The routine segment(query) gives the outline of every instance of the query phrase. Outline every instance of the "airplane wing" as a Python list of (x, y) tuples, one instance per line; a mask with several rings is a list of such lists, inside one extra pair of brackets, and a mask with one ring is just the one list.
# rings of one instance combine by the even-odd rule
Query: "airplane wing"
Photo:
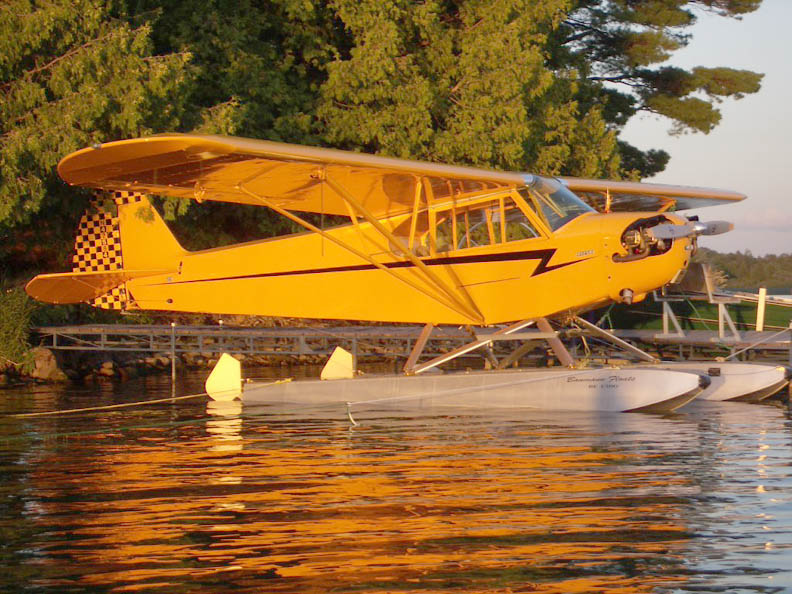
[(286, 210), (343, 215), (349, 212), (344, 200), (322, 179), (331, 179), (348, 191), (376, 218), (411, 212), (419, 178), (430, 201), (443, 201), (461, 193), (483, 191), (525, 185), (524, 174), (405, 160), (345, 151), (223, 136), (164, 134), (143, 138), (112, 142), (80, 150), (62, 159), (58, 166), (59, 175), (69, 184), (109, 190), (130, 190), (165, 196), (249, 204), (262, 204), (255, 196), (260, 196)]
[[(341, 215), (349, 213), (346, 203), (323, 179), (331, 179), (349, 192), (376, 218), (410, 212), (413, 208), (418, 180), (422, 182), (428, 202), (443, 202), (456, 195), (525, 185), (528, 176), (524, 173), (496, 171), (391, 158), (361, 153), (233, 137), (181, 134), (164, 134), (112, 142), (80, 150), (65, 157), (58, 165), (58, 173), (69, 184), (108, 190), (138, 191), (157, 195), (258, 205), (260, 196), (278, 207), (288, 210)], [(606, 193), (611, 196), (611, 210), (654, 211), (673, 205), (680, 210), (733, 202), (746, 198), (741, 194), (723, 190), (656, 184), (573, 178), (560, 178), (563, 183), (599, 210), (603, 210)]]
[(672, 206), (677, 210), (681, 210), (726, 204), (741, 201), (747, 197), (742, 194), (726, 190), (708, 188), (622, 181), (597, 180), (577, 178), (559, 178), (566, 186), (598, 210), (604, 210), (607, 195), (610, 195), (611, 211), (655, 211)]

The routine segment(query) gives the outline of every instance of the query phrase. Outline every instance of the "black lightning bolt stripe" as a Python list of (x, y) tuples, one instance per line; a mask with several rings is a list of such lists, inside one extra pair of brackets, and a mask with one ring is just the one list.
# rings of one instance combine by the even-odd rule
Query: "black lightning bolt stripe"
[[(527, 260), (539, 260), (539, 264), (531, 275), (533, 277), (586, 260), (591, 258), (586, 258), (558, 264), (548, 265), (557, 250), (553, 248), (549, 249), (488, 254), (429, 258), (422, 260), (426, 266), (433, 266)], [(371, 270), (378, 268), (372, 264), (306, 269), (212, 278), (178, 281), (163, 284), (186, 284), (200, 282), (209, 282), (287, 276), (317, 274)], [(409, 261), (382, 263), (385, 268), (394, 269), (415, 267), (413, 263)]]

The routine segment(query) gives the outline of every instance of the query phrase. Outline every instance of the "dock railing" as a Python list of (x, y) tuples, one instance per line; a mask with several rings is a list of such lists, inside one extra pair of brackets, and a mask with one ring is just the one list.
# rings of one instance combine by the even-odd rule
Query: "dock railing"
[[(158, 325), (125, 325), (98, 324), (92, 325), (52, 326), (33, 328), (39, 345), (54, 350), (194, 354), (227, 352), (233, 354), (273, 356), (329, 355), (336, 346), (341, 346), (359, 357), (388, 355), (406, 358), (420, 334), (421, 326), (368, 326), (244, 328), (225, 325), (211, 326)], [(427, 354), (440, 354), (469, 340), (470, 334), (460, 328), (437, 328), (427, 348)]]

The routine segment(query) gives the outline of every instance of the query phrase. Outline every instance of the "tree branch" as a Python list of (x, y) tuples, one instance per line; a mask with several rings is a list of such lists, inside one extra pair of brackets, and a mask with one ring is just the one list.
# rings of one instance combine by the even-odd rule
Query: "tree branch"
[(635, 78), (631, 75), (625, 74), (626, 75), (612, 76), (597, 76), (587, 77), (587, 80), (595, 81), (616, 82), (623, 82), (630, 79)]
[[(41, 66), (32, 69), (24, 73), (30, 76), (31, 80), (38, 74), (50, 69), (56, 64), (63, 60), (68, 58), (82, 51), (95, 44), (105, 40), (119, 33), (118, 29), (112, 31), (101, 37), (93, 39), (79, 46), (68, 51), (64, 54), (55, 58), (49, 62)], [(0, 86), (0, 89), (7, 90), (13, 86), (14, 80)], [(140, 31), (143, 27), (129, 31), (133, 33)]]
[(566, 39), (562, 44), (564, 44), (581, 39), (589, 35), (596, 35), (608, 39), (612, 39), (613, 35), (607, 31), (603, 30), (581, 21), (576, 21), (572, 19), (567, 19), (561, 23), (575, 30), (581, 31), (580, 32)]

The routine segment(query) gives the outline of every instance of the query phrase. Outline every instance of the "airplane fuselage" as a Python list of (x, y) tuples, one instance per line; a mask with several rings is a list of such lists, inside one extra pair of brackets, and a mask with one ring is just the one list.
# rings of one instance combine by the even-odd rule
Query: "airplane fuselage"
[[(646, 217), (645, 213), (589, 214), (574, 219), (551, 235), (419, 255), (420, 262), (441, 282), (429, 282), (425, 273), (406, 257), (397, 258), (368, 223), (339, 227), (325, 232), (345, 245), (371, 256), (373, 263), (363, 259), (326, 237), (308, 233), (195, 252), (184, 252), (171, 273), (133, 279), (126, 283), (131, 308), (234, 314), (441, 324), (492, 324), (582, 310), (622, 299), (627, 289), (637, 298), (671, 281), (687, 265), (691, 254), (688, 239), (675, 240), (667, 252), (629, 261), (614, 261), (614, 254), (624, 253), (619, 237), (632, 222)], [(133, 258), (147, 251), (144, 233), (131, 238), (122, 232), (123, 252)], [(135, 262), (126, 258), (125, 267), (135, 268)], [(156, 244), (149, 244), (148, 250), (157, 250)]]

